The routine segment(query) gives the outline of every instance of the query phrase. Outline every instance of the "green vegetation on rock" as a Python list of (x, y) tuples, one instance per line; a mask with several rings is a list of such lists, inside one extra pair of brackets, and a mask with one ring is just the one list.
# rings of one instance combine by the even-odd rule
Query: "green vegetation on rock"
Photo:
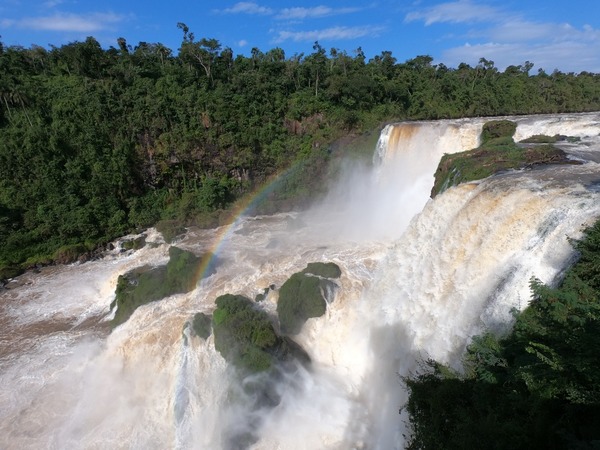
[(212, 331), (212, 316), (208, 315), (204, 313), (196, 313), (193, 318), (192, 323), (192, 328), (195, 334), (203, 339), (207, 339), (211, 335)]
[(118, 325), (124, 322), (129, 318), (136, 308), (147, 303), (162, 299), (171, 295), (188, 292), (192, 290), (197, 282), (200, 270), (205, 267), (212, 258), (212, 253), (199, 257), (190, 252), (171, 246), (169, 250), (169, 261), (166, 265), (157, 267), (140, 267), (118, 277), (115, 300), (111, 303), (111, 309), (117, 307), (112, 324)]
[(576, 136), (572, 136), (560, 135), (558, 134), (553, 136), (543, 135), (534, 135), (524, 139), (520, 141), (520, 143), (539, 144), (551, 144), (563, 141), (569, 142), (571, 143), (578, 142), (582, 139)]
[(488, 122), (484, 125), (482, 133), (482, 144), (475, 149), (457, 153), (443, 155), (435, 173), (434, 185), (431, 192), (432, 198), (449, 188), (465, 182), (483, 179), (499, 172), (511, 169), (517, 169), (540, 164), (563, 163), (568, 162), (565, 152), (549, 144), (529, 147), (521, 147), (514, 142), (513, 137), (516, 125), (509, 121), (504, 120)]
[(309, 362), (308, 355), (296, 344), (292, 341), (277, 335), (267, 313), (257, 308), (255, 304), (249, 299), (240, 295), (225, 294), (217, 298), (215, 302), (217, 307), (213, 314), (213, 328), (215, 348), (229, 362), (244, 372), (252, 373), (270, 370), (278, 363), (296, 359), (303, 362)]
[(341, 269), (336, 264), (331, 262), (327, 263), (317, 262), (311, 262), (313, 263), (308, 263), (307, 267), (301, 272), (307, 274), (312, 274), (320, 277), (327, 278), (331, 278), (335, 279), (341, 277)]
[(303, 271), (294, 274), (280, 287), (277, 308), (281, 332), (285, 334), (298, 334), (304, 324), (309, 318), (320, 317), (325, 313), (327, 304), (324, 293), (335, 285), (332, 281), (319, 277), (332, 278), (338, 278), (341, 274), (339, 267), (332, 263), (310, 263)]
[(136, 238), (127, 240), (122, 243), (122, 248), (125, 250), (138, 250), (142, 248), (146, 245), (146, 238), (145, 236), (141, 236)]
[(515, 122), (508, 120), (493, 120), (485, 123), (482, 128), (481, 137), (481, 141), (482, 145), (499, 138), (512, 138), (516, 130), (517, 126)]
[(559, 137), (555, 136), (541, 135), (534, 135), (520, 141), (520, 143), (543, 144), (553, 144), (557, 142)]
[(560, 286), (551, 288), (534, 279), (531, 284), (533, 298), (528, 308), (516, 316), (514, 327), (508, 335), (499, 337), (488, 333), (474, 338), (464, 358), (464, 374), (457, 373), (433, 360), (428, 362), (429, 370), (405, 380), (411, 394), (406, 408), (410, 415), (413, 431), (408, 449), (518, 448), (529, 449), (580, 449), (597, 448), (600, 441), (600, 368), (598, 360), (600, 345), (600, 221), (587, 231), (585, 238), (574, 244), (580, 254), (579, 261), (568, 270)]

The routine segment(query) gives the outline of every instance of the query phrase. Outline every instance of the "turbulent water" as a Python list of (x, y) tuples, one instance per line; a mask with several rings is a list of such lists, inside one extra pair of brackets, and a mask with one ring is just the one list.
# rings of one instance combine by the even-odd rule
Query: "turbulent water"
[[(240, 219), (231, 230), (191, 230), (177, 245), (200, 254), (225, 236), (219, 248), (219, 264), (215, 273), (199, 282), (195, 290), (140, 307), (126, 323), (111, 331), (109, 310), (118, 275), (145, 264), (165, 264), (169, 248), (154, 230), (147, 231), (147, 241), (155, 243), (135, 252), (113, 252), (102, 259), (78, 265), (46, 268), (13, 280), (0, 295), (0, 449), (53, 448), (225, 449), (233, 432), (249, 428), (258, 439), (248, 449), (401, 449), (410, 430), (403, 407), (407, 397), (400, 378), (415, 372), (428, 356), (457, 366), (470, 336), (488, 328), (501, 332), (509, 328), (512, 308), (523, 309), (530, 299), (529, 282), (532, 276), (553, 284), (575, 256), (567, 238), (580, 238), (582, 229), (600, 215), (600, 114), (512, 118), (518, 122), (516, 140), (536, 134), (579, 136), (581, 141), (562, 145), (581, 165), (564, 165), (512, 172), (452, 188), (433, 200), (428, 199), (440, 155), (476, 147), (484, 119), (394, 124), (383, 130), (374, 159), (374, 169), (350, 168), (323, 203), (304, 213)], [(226, 293), (243, 294), (251, 298), (273, 283), (277, 288), (292, 274), (314, 261), (333, 261), (343, 272), (337, 293), (323, 317), (309, 320), (296, 338), (314, 361), (309, 369), (301, 366), (281, 377), (274, 386), (282, 400), (275, 406), (254, 410), (227, 365), (214, 348), (212, 336), (206, 341), (191, 336), (185, 325), (195, 312), (212, 312), (216, 296)], [(273, 290), (260, 306), (274, 313), (277, 294)]]

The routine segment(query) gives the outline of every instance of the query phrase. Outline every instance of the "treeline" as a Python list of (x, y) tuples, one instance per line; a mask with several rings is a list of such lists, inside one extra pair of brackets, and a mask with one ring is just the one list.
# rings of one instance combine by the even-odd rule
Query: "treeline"
[(517, 316), (511, 333), (500, 338), (489, 333), (474, 338), (464, 358), (464, 374), (460, 374), (434, 361), (427, 362), (428, 369), (406, 380), (411, 395), (407, 406), (414, 432), (406, 448), (413, 449), (456, 449), (475, 448), (498, 449), (598, 449), (600, 437), (600, 221), (587, 231), (586, 237), (575, 245), (581, 258), (568, 272), (559, 288), (551, 288), (536, 280), (531, 283), (533, 298), (527, 309)]
[(430, 119), (513, 114), (554, 113), (600, 109), (600, 75), (588, 73), (530, 73), (533, 65), (529, 62), (500, 71), (484, 58), (475, 68), (462, 63), (457, 69), (434, 64), (428, 55), (399, 63), (388, 50), (368, 60), (360, 49), (351, 54), (314, 43), (312, 54), (286, 55), (280, 47), (264, 52), (254, 48), (249, 56), (237, 55), (214, 39), (197, 39), (185, 24), (177, 24), (184, 36), (178, 54), (158, 43), (141, 42), (133, 47), (121, 38), (115, 46), (104, 50), (94, 38), (57, 47), (0, 47), (0, 268), (20, 267), (64, 259), (137, 228), (165, 220), (213, 224), (219, 221), (219, 214), (247, 192), (289, 167), (294, 167), (272, 195), (268, 211), (297, 206), (322, 189), (331, 157), (334, 140), (375, 129), (385, 121), (407, 119)]

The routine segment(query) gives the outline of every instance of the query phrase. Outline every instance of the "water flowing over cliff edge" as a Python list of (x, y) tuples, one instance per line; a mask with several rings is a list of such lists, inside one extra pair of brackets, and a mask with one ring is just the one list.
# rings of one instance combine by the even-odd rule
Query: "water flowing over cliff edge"
[[(198, 253), (218, 247), (218, 269), (188, 294), (180, 294), (138, 308), (127, 322), (111, 331), (107, 320), (118, 276), (137, 266), (165, 264), (169, 247), (157, 232), (149, 230), (146, 241), (155, 243), (135, 252), (113, 253), (102, 259), (79, 265), (49, 267), (14, 280), (0, 295), (0, 448), (179, 448), (212, 449), (227, 448), (232, 430), (251, 429), (258, 438), (248, 449), (401, 449), (408, 429), (404, 413), (398, 414), (407, 397), (399, 378), (412, 372), (427, 356), (456, 366), (470, 336), (490, 327), (500, 332), (510, 325), (511, 308), (524, 309), (530, 297), (528, 283), (532, 276), (553, 284), (575, 255), (568, 242), (600, 216), (600, 114), (512, 117), (518, 124), (515, 140), (538, 134), (579, 137), (580, 141), (558, 145), (584, 164), (556, 166), (509, 172), (449, 189), (434, 200), (428, 199), (440, 156), (476, 147), (484, 119), (402, 123), (385, 127), (376, 150), (374, 170), (351, 168), (323, 202), (305, 213), (239, 219), (231, 229), (190, 230), (178, 246)], [(312, 356), (311, 369), (302, 366), (280, 378), (274, 387), (281, 398), (277, 406), (254, 409), (211, 340), (191, 336), (184, 326), (196, 312), (212, 313), (215, 298), (224, 293), (242, 294), (252, 298), (272, 283), (278, 288), (292, 274), (314, 261), (335, 262), (342, 270), (338, 291), (323, 317), (309, 320), (295, 339)], [(259, 306), (274, 314), (278, 292), (272, 290)]]

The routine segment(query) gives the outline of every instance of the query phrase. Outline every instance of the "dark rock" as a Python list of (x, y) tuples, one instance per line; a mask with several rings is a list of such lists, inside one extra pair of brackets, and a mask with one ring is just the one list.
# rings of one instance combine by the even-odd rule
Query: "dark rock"
[(204, 313), (196, 313), (193, 318), (192, 325), (193, 330), (195, 335), (200, 337), (206, 340), (212, 333), (212, 316), (208, 315)]

